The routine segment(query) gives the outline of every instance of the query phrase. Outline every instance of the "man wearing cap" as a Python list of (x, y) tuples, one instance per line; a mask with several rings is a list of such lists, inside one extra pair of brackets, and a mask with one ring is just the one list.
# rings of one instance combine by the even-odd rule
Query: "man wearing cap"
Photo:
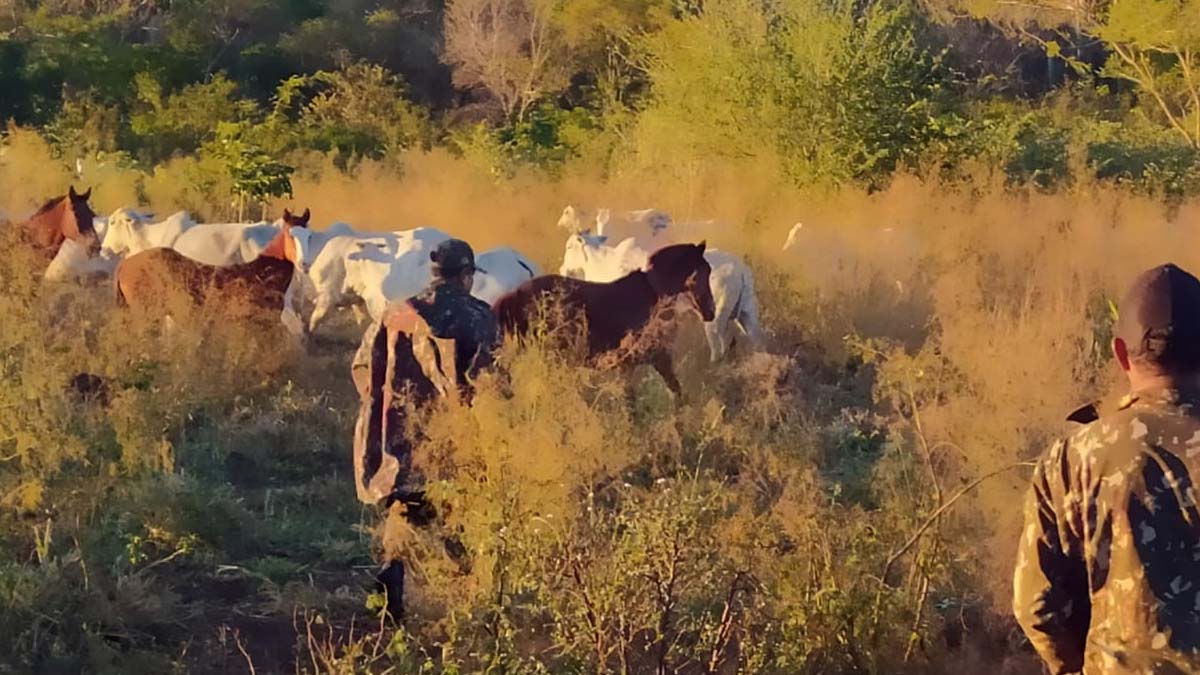
[(1130, 384), (1129, 394), (1114, 406), (1087, 406), (1070, 417), (1086, 425), (1072, 436), (1053, 445), (1036, 466), (1026, 508), (1014, 582), (1014, 610), (1019, 623), (1052, 674), (1084, 673), (1090, 675), (1200, 673), (1200, 516), (1191, 472), (1200, 470), (1200, 316), (1200, 280), (1174, 265), (1163, 265), (1140, 275), (1121, 303), (1113, 351)]
[[(389, 306), (382, 317), (367, 330), (352, 364), (352, 375), (361, 400), (354, 438), (354, 469), (356, 489), (360, 501), (389, 509), (389, 517), (404, 517), (410, 522), (433, 517), (411, 469), (411, 441), (404, 432), (409, 411), (434, 397), (468, 395), (473, 378), (492, 361), (499, 334), (496, 319), (489, 305), (470, 294), (476, 272), (487, 273), (476, 266), (473, 251), (465, 241), (450, 239), (439, 243), (430, 254), (433, 280), (421, 294)], [(396, 619), (401, 615), (404, 569), (398, 558), (398, 544), (383, 538), (385, 564), (377, 579), (387, 595), (387, 609)], [(385, 532), (405, 529), (385, 527)]]

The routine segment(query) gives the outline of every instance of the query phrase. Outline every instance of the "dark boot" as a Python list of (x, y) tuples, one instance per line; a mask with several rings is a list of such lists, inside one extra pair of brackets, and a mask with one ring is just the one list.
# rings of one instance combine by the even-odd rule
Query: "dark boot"
[(404, 618), (403, 595), (404, 589), (405, 571), (403, 561), (393, 560), (383, 566), (375, 578), (377, 591), (386, 595), (386, 611), (393, 621), (399, 622)]

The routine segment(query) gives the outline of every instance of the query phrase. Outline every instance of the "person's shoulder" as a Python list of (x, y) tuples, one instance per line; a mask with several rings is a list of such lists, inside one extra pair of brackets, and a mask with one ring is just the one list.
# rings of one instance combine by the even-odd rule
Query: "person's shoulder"
[(477, 312), (492, 316), (494, 313), (491, 305), (480, 299), (468, 294), (467, 296), (467, 302), (472, 309)]
[(1149, 448), (1161, 448), (1172, 452), (1189, 443), (1200, 443), (1200, 418), (1182, 413), (1178, 407), (1169, 403), (1143, 397), (1127, 396), (1120, 400), (1116, 408), (1103, 413), (1095, 420), (1081, 427), (1063, 441), (1063, 452), (1069, 453), (1066, 458), (1070, 464), (1086, 464), (1094, 468), (1106, 466), (1113, 470), (1126, 466), (1130, 462), (1139, 462)]

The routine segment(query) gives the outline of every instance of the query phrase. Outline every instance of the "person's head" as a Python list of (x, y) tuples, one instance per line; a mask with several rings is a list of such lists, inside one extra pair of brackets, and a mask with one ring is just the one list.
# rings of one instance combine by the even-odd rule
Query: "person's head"
[(476, 266), (473, 249), (466, 242), (459, 239), (448, 239), (438, 244), (430, 253), (430, 259), (432, 263), (432, 271), (436, 282), (454, 284), (469, 292), (473, 286), (475, 273), (482, 270)]
[(1196, 378), (1200, 373), (1200, 280), (1172, 263), (1147, 270), (1135, 280), (1118, 307), (1118, 318), (1113, 346), (1114, 356), (1129, 378), (1132, 388), (1136, 390), (1157, 384)]

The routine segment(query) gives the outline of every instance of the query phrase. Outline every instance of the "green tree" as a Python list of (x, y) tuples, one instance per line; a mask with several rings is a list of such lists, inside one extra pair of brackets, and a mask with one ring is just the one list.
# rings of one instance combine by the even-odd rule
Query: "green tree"
[(1096, 35), (1105, 41), (1112, 53), (1104, 69), (1105, 76), (1123, 79), (1134, 83), (1153, 100), (1162, 119), (1195, 149), (1200, 149), (1200, 2), (1193, 0), (1114, 0), (1105, 17), (1090, 12), (1087, 18)]
[(219, 73), (207, 82), (189, 85), (176, 93), (165, 95), (159, 82), (149, 75), (141, 72), (134, 80), (138, 104), (131, 119), (131, 131), (144, 155), (153, 162), (161, 161), (176, 153), (189, 153), (198, 149), (202, 144), (215, 138), (218, 126), (223, 123), (233, 123), (250, 120), (259, 110), (253, 101), (237, 97), (237, 84)]
[(299, 146), (326, 151), (337, 151), (344, 157), (364, 156), (378, 158), (423, 145), (429, 141), (429, 120), (425, 111), (408, 100), (408, 92), (403, 78), (378, 65), (358, 61), (337, 71), (319, 71), (311, 75), (292, 77), (281, 84), (276, 93), (274, 108), (263, 131), (274, 136), (267, 146), (283, 149)]
[[(1049, 0), (1034, 0), (1024, 3), (1009, 3), (998, 0), (929, 0), (939, 5), (968, 10), (976, 15), (1019, 26), (1035, 25), (1052, 28), (1066, 28), (1099, 38), (1110, 53), (1100, 75), (1132, 83), (1140, 95), (1139, 112), (1171, 129), (1193, 149), (1200, 149), (1200, 3), (1195, 0), (1086, 0), (1066, 4)], [(1087, 67), (1069, 59), (1058, 42), (1050, 41), (1046, 45), (1049, 56), (1066, 58), (1079, 69)]]
[(275, 158), (247, 138), (247, 125), (221, 122), (216, 129), (216, 138), (201, 149), (202, 155), (221, 160), (231, 180), (233, 188), (238, 220), (245, 220), (247, 205), (259, 205), (263, 218), (270, 199), (292, 195), (291, 174), (295, 171), (293, 167)]
[(916, 167), (928, 151), (941, 151), (964, 126), (948, 83), (951, 75), (923, 30), (923, 19), (911, 3), (862, 3), (810, 0), (774, 5), (748, 0), (729, 0), (680, 17), (647, 39), (649, 78), (653, 88), (652, 100), (638, 122), (641, 153), (679, 160), (678, 150), (691, 158), (774, 156), (781, 158), (797, 179), (882, 181), (899, 167)]

